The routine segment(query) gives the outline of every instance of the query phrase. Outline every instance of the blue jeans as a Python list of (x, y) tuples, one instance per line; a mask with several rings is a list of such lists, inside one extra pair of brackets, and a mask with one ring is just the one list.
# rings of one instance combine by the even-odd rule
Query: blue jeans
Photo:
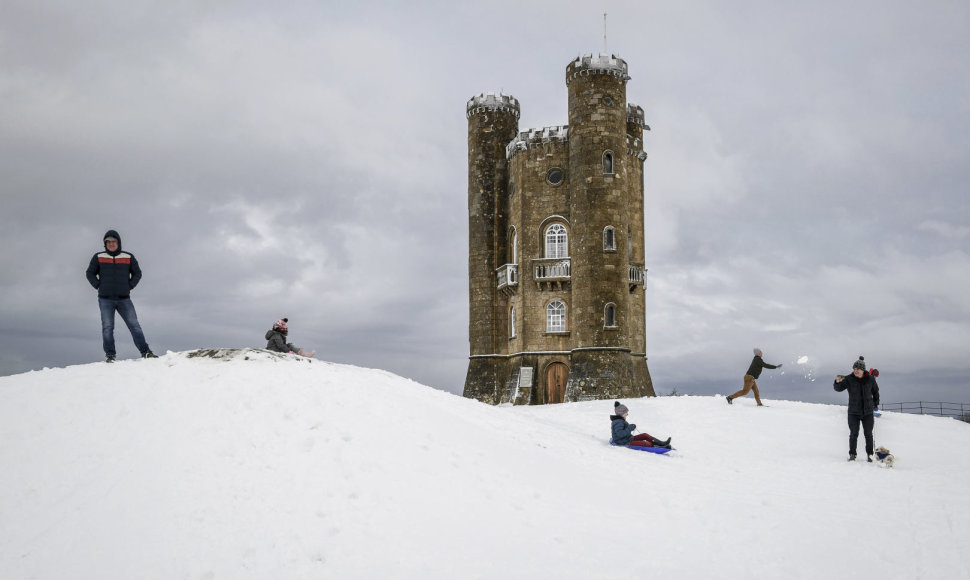
[(106, 356), (116, 356), (114, 336), (114, 328), (115, 310), (119, 313), (132, 335), (134, 342), (140, 353), (144, 354), (150, 350), (138, 320), (134, 306), (130, 299), (113, 299), (99, 298), (102, 328), (103, 346)]

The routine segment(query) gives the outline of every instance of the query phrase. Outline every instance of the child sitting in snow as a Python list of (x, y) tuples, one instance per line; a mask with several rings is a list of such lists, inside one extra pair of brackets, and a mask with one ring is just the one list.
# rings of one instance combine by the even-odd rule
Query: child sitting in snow
[(616, 400), (614, 407), (614, 413), (611, 417), (612, 440), (614, 444), (644, 447), (661, 447), (671, 449), (670, 440), (669, 436), (664, 442), (645, 433), (641, 433), (635, 436), (631, 434), (636, 429), (636, 425), (627, 422), (626, 417), (629, 411), (627, 407)]
[(272, 329), (268, 331), (265, 336), (267, 343), (266, 349), (271, 351), (283, 353), (292, 353), (307, 357), (312, 357), (315, 353), (315, 351), (308, 352), (291, 344), (286, 342), (286, 337), (288, 333), (287, 324), (289, 318), (283, 318), (276, 321), (273, 325)]

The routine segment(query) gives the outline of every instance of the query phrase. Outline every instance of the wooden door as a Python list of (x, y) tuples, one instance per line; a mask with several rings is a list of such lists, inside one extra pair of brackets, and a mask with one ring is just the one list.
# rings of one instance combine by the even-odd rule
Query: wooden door
[(562, 363), (553, 363), (547, 367), (546, 384), (546, 404), (562, 403), (564, 399), (567, 380), (568, 378), (568, 367)]

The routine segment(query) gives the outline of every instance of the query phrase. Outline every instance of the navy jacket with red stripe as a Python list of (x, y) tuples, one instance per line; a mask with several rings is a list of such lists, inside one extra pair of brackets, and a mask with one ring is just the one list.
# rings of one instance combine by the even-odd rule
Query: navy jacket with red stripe
[(113, 230), (109, 230), (104, 237), (113, 237), (118, 239), (118, 249), (114, 252), (105, 251), (97, 253), (93, 256), (86, 271), (86, 275), (89, 282), (98, 292), (99, 298), (118, 299), (129, 298), (131, 290), (137, 285), (143, 275), (136, 259), (132, 254), (122, 251), (120, 236)]

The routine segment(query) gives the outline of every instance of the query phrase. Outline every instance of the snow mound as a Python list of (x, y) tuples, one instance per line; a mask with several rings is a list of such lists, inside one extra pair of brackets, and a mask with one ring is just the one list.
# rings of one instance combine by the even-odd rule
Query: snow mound
[(774, 400), (764, 409), (743, 398), (730, 407), (719, 397), (660, 397), (624, 401), (640, 431), (672, 439), (677, 451), (661, 457), (608, 446), (612, 400), (539, 407), (492, 407), (420, 385), (390, 373), (250, 349), (208, 349), (153, 358), (44, 370), (0, 379), (0, 578), (287, 579), (344, 578), (603, 578), (621, 569), (630, 577), (704, 578), (741, 575), (747, 578), (888, 577), (962, 577), (970, 571), (968, 511), (970, 458), (950, 451), (970, 444), (970, 426), (952, 420), (884, 413), (876, 425), (877, 445), (887, 446), (900, 461), (893, 470), (845, 461), (847, 429), (843, 407)]
[(289, 353), (280, 353), (264, 349), (244, 348), (210, 348), (208, 349), (199, 349), (183, 353), (186, 358), (208, 358), (223, 361), (293, 361), (312, 362), (313, 359)]

